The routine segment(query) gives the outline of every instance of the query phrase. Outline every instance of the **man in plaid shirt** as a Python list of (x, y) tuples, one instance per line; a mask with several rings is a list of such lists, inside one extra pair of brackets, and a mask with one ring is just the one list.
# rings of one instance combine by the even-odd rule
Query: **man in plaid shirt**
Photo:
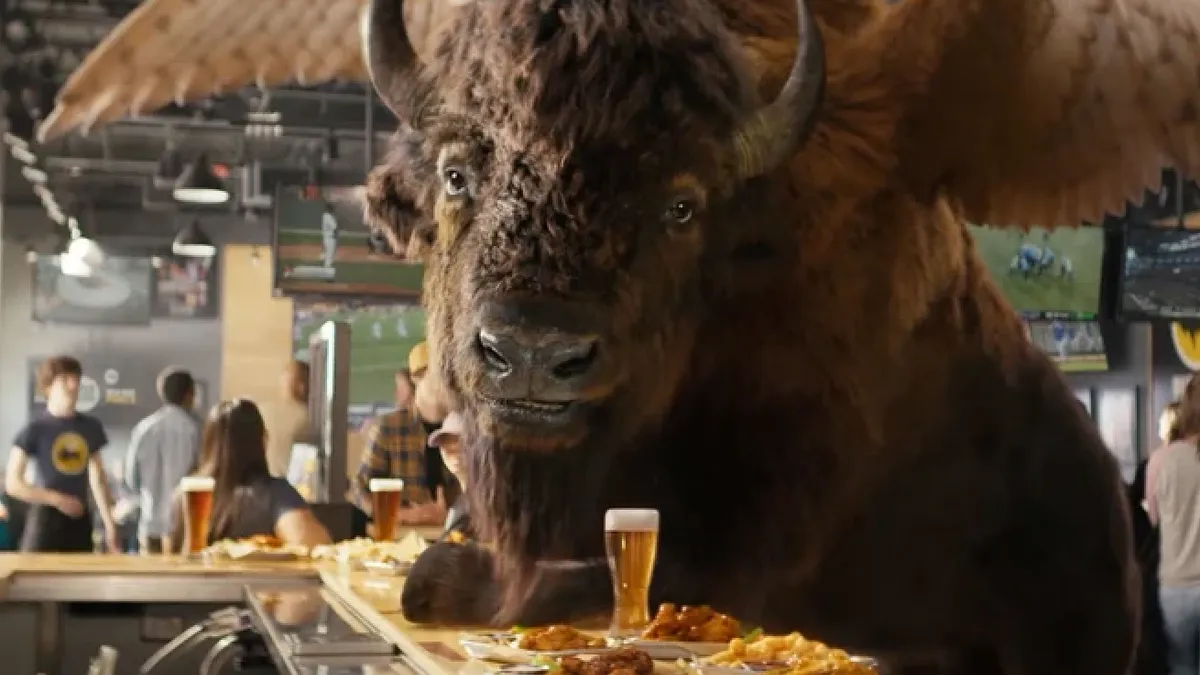
[(405, 524), (437, 524), (443, 515), (431, 496), (426, 480), (425, 433), (417, 414), (408, 406), (403, 406), (381, 416), (369, 427), (367, 444), (355, 483), (354, 494), (359, 507), (371, 516), (372, 506), (368, 485), (372, 478), (398, 478), (403, 480), (401, 522)]

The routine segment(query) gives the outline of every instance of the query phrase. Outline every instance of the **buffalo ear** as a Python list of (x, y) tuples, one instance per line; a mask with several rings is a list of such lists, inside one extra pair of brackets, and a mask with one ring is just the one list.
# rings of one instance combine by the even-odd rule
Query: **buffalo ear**
[(424, 219), (413, 230), (406, 247), (406, 259), (415, 262), (427, 262), (430, 254), (436, 245), (437, 235), (437, 229), (436, 224), (428, 219)]
[(364, 193), (364, 220), (370, 230), (384, 237), (394, 254), (407, 260), (418, 262), (424, 260), (436, 240), (436, 227), (426, 210), (420, 206), (420, 185), (402, 168), (388, 162), (370, 171)]

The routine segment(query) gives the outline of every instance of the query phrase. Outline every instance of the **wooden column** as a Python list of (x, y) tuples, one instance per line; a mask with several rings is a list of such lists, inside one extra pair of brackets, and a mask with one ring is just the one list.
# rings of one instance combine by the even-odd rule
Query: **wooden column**
[(290, 299), (274, 297), (272, 293), (272, 262), (269, 248), (244, 245), (224, 246), (222, 261), (222, 399), (243, 397), (252, 399), (265, 410), (279, 403), (282, 397), (280, 381), (281, 374), (292, 355), (292, 303)]

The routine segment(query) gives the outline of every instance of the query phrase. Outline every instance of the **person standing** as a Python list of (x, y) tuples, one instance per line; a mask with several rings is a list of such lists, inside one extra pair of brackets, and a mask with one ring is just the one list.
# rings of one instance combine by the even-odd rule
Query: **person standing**
[(268, 445), (267, 460), (271, 476), (286, 478), (291, 461), (293, 444), (311, 441), (313, 436), (309, 423), (308, 409), (310, 368), (307, 363), (297, 360), (291, 360), (281, 377), (281, 386), (283, 390), (283, 399), (279, 406), (274, 406), (269, 417), (267, 441)]
[(1152, 454), (1146, 471), (1147, 508), (1151, 521), (1158, 525), (1160, 534), (1159, 595), (1167, 640), (1167, 659), (1172, 675), (1194, 675), (1200, 671), (1200, 373), (1192, 376), (1180, 401), (1174, 433), (1175, 440)]
[(339, 225), (335, 216), (331, 205), (326, 203), (322, 217), (322, 225), (321, 225), (323, 248), (322, 252), (323, 262), (323, 266), (328, 269), (333, 269), (338, 246), (338, 237)]
[[(103, 525), (105, 542), (110, 551), (121, 551), (119, 535), (113, 515), (106, 474), (99, 454), (109, 441), (100, 421), (76, 410), (82, 374), (81, 364), (73, 357), (61, 355), (47, 359), (38, 368), (37, 383), (46, 398), (46, 412), (28, 423), (15, 437), (6, 468), (5, 487), (10, 495), (29, 504), (29, 512), (19, 548), (24, 552), (88, 552), (93, 550), (92, 521), (88, 506), (89, 487)], [(36, 479), (32, 484), (26, 478), (26, 470), (31, 459), (37, 468)]]
[(181, 479), (194, 470), (198, 462), (201, 427), (193, 412), (195, 397), (195, 382), (189, 371), (171, 368), (164, 371), (158, 376), (157, 389), (163, 406), (135, 426), (126, 458), (125, 472), (126, 486), (138, 496), (140, 514), (138, 519), (137, 536), (140, 550), (147, 553), (171, 553), (170, 542), (173, 495)]

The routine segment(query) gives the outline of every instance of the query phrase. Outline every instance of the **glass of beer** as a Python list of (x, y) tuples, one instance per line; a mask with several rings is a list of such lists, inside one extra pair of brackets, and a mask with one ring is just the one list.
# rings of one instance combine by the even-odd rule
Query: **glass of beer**
[(180, 480), (179, 488), (183, 495), (184, 505), (183, 513), (184, 523), (184, 538), (182, 551), (183, 555), (193, 555), (201, 553), (207, 545), (210, 531), (210, 521), (215, 480), (209, 477), (188, 476)]
[(605, 534), (606, 552), (614, 590), (614, 607), (610, 634), (616, 638), (636, 634), (650, 622), (649, 599), (649, 589), (655, 565), (659, 527), (659, 512), (653, 509), (609, 509), (605, 516)]
[(400, 527), (401, 496), (404, 485), (404, 480), (397, 478), (374, 478), (369, 481), (369, 491), (371, 491), (375, 541), (394, 541), (398, 538)]

